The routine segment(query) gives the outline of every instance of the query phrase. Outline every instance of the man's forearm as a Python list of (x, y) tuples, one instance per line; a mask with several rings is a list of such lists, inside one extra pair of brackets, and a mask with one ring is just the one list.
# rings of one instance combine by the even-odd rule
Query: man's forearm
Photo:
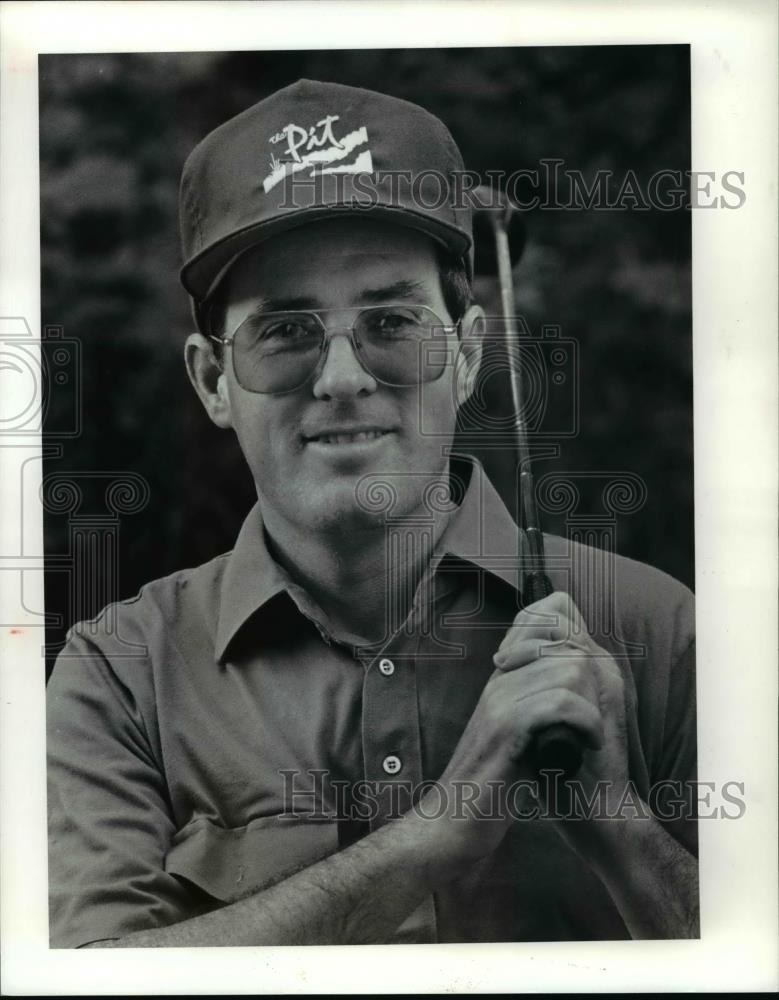
[(698, 860), (672, 837), (654, 817), (642, 818), (596, 820), (599, 829), (590, 841), (587, 859), (606, 887), (634, 939), (661, 938), (693, 938), (699, 936)]
[(95, 943), (100, 947), (243, 946), (366, 943), (383, 943), (436, 886), (454, 876), (462, 863), (441, 835), (441, 825), (412, 813), (389, 824), (341, 852), (324, 859), (271, 887), (213, 912), (161, 928), (136, 932), (114, 941)]

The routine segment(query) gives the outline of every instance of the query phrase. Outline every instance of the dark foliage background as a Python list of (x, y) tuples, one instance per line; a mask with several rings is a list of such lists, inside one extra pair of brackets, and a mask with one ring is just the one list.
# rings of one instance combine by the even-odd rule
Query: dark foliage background
[[(689, 170), (690, 142), (689, 48), (684, 46), (373, 50), (170, 54), (49, 55), (40, 57), (42, 326), (56, 324), (82, 345), (83, 430), (44, 472), (135, 471), (151, 488), (147, 507), (121, 521), (118, 579), (99, 582), (77, 607), (94, 615), (105, 597), (129, 597), (147, 580), (202, 561), (229, 548), (254, 495), (234, 439), (210, 426), (187, 382), (182, 362), (182, 343), (191, 326), (187, 299), (178, 282), (177, 190), (181, 167), (192, 146), (221, 121), (301, 76), (375, 88), (422, 104), (447, 122), (469, 167), (478, 171), (535, 168), (541, 158), (560, 158), (591, 182), (598, 170), (635, 171), (644, 182), (657, 169)], [(576, 438), (560, 439), (560, 457), (537, 462), (537, 476), (549, 471), (629, 471), (645, 480), (649, 497), (640, 512), (620, 518), (617, 545), (622, 553), (658, 566), (693, 585), (693, 469), (689, 211), (592, 211), (527, 212), (525, 252), (514, 273), (518, 308), (533, 332), (551, 322), (581, 345), (581, 428)], [(53, 652), (75, 612), (67, 574), (53, 569), (47, 574), (47, 611), (60, 617), (47, 636)], [(512, 505), (513, 470), (506, 452), (492, 450), (480, 456)], [(66, 554), (69, 545), (67, 516), (45, 514), (46, 554)], [(49, 431), (67, 423), (70, 399), (52, 384), (47, 419)], [(485, 277), (475, 289), (490, 313), (499, 313), (497, 282)], [(105, 484), (82, 481), (86, 507), (100, 508)], [(492, 379), (485, 391), (498, 411), (505, 406), (506, 385)], [(599, 512), (599, 495), (584, 492), (583, 507)], [(552, 432), (559, 417), (552, 404), (546, 420)], [(546, 528), (565, 529), (550, 516)]]

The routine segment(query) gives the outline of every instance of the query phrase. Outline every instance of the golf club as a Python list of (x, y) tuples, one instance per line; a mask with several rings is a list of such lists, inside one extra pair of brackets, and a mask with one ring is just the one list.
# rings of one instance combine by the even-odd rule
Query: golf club
[[(521, 520), (526, 534), (529, 558), (523, 591), (524, 605), (532, 604), (553, 592), (553, 587), (546, 573), (543, 535), (538, 522), (522, 395), (521, 377), (517, 360), (518, 334), (516, 320), (509, 235), (511, 231), (524, 235), (519, 218), (510, 202), (495, 189), (485, 185), (474, 190), (474, 224), (477, 252), (477, 270), (484, 270), (492, 261), (491, 254), (478, 248), (484, 234), (484, 221), (488, 222), (493, 234), (495, 257), (500, 284), (504, 335), (512, 397), (514, 438), (518, 462)], [(564, 724), (555, 724), (537, 734), (529, 751), (529, 757), (536, 771), (562, 771), (565, 779), (575, 776), (581, 766), (583, 750), (581, 739), (574, 729)]]

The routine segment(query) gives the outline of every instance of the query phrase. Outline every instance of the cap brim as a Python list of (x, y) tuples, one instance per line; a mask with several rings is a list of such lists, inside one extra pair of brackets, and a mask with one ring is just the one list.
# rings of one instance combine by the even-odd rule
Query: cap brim
[(339, 216), (361, 214), (388, 221), (425, 233), (440, 243), (456, 256), (465, 258), (470, 272), (472, 263), (470, 252), (473, 242), (466, 233), (454, 226), (409, 209), (384, 205), (361, 206), (336, 205), (311, 206), (270, 220), (265, 220), (234, 232), (205, 248), (182, 267), (180, 274), (183, 285), (194, 299), (201, 302), (207, 299), (223, 276), (226, 269), (241, 253), (273, 236), (302, 226), (309, 223)]

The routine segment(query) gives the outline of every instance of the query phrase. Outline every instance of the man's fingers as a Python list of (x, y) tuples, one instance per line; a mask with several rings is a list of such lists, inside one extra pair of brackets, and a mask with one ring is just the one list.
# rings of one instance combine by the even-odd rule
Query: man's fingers
[(570, 629), (566, 626), (541, 623), (536, 624), (524, 623), (517, 625), (512, 625), (507, 632), (496, 652), (501, 653), (514, 644), (524, 640), (537, 640), (549, 643), (556, 642), (560, 643), (566, 641), (570, 633)]
[[(524, 699), (540, 693), (557, 689), (566, 689), (585, 697), (598, 708), (602, 708), (602, 702), (598, 672), (592, 663), (583, 657), (570, 656), (553, 659), (536, 660), (526, 665), (522, 663), (498, 669), (494, 676), (505, 698), (510, 699), (518, 697)], [(520, 673), (519, 666), (523, 667)]]
[(585, 745), (594, 750), (598, 750), (603, 746), (604, 734), (604, 723), (598, 708), (588, 699), (569, 690), (557, 689), (523, 700), (519, 707), (521, 712), (521, 729), (523, 736), (518, 751), (523, 754), (534, 737), (546, 728), (560, 723), (568, 725), (577, 731)]
[(549, 664), (562, 657), (592, 657), (596, 652), (590, 642), (568, 637), (543, 637), (518, 635), (505, 642), (493, 656), (493, 661), (498, 669), (505, 671), (518, 668), (542, 658), (546, 659)]
[[(564, 640), (559, 639), (531, 637), (522, 637), (508, 643), (500, 648), (493, 657), (493, 661), (498, 669), (504, 672), (508, 672), (532, 663), (546, 656), (550, 658), (555, 650), (561, 655), (565, 655), (567, 650), (574, 651)], [(548, 658), (547, 663), (555, 663), (554, 659)]]
[(587, 631), (586, 625), (578, 608), (568, 593), (556, 591), (546, 597), (529, 605), (520, 612), (518, 618), (524, 614), (535, 616), (540, 613), (548, 615), (556, 615), (568, 620), (579, 630)]
[(523, 639), (538, 639), (552, 641), (578, 640), (585, 643), (589, 640), (589, 633), (579, 611), (569, 595), (561, 592), (556, 592), (522, 609), (512, 623), (497, 651), (502, 652), (509, 645)]

